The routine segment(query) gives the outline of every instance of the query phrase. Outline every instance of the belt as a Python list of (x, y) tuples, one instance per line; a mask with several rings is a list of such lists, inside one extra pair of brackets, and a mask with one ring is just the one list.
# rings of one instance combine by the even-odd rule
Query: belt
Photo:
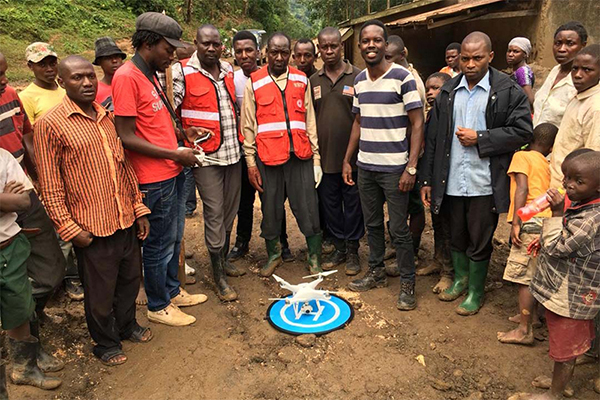
[[(0, 250), (2, 250), (10, 246), (15, 239), (20, 235), (18, 234), (2, 242), (0, 242)], [(39, 228), (24, 228), (18, 233), (22, 233), (26, 235), (33, 235), (38, 233), (42, 230)]]

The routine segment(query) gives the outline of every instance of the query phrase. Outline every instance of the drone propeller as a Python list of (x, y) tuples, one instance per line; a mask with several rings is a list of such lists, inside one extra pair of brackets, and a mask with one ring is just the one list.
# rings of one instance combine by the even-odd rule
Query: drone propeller
[(331, 271), (321, 272), (319, 273), (307, 276), (304, 276), (303, 279), (305, 279), (315, 277), (327, 276), (332, 274), (338, 272), (337, 270), (333, 270)]

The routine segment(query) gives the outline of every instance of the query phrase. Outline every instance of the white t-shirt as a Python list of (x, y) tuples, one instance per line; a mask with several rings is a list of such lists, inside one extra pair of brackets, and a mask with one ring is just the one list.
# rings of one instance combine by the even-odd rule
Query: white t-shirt
[(240, 69), (234, 72), (234, 80), (236, 99), (236, 103), (241, 110), (245, 86), (247, 81), (249, 78), (244, 73), (242, 69)]
[[(26, 190), (32, 190), (33, 187), (30, 181), (17, 161), (10, 152), (0, 148), (0, 193), (3, 193), (5, 187), (8, 182), (15, 181), (23, 184)], [(0, 210), (0, 242), (6, 241), (19, 233), (21, 229), (20, 227), (16, 222), (18, 216), (16, 212), (9, 212), (5, 213)]]

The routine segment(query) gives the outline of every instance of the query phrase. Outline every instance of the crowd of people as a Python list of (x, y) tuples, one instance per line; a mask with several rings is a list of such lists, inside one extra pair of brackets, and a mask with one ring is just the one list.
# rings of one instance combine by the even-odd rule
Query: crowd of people
[[(443, 301), (461, 300), (455, 311), (462, 316), (476, 315), (484, 303), (485, 284), (500, 214), (508, 213), (511, 248), (503, 278), (518, 285), (518, 313), (509, 319), (519, 325), (513, 331), (497, 333), (500, 343), (532, 345), (534, 328), (547, 323), (554, 372), (544, 395), (520, 394), (518, 398), (559, 398), (568, 387), (577, 358), (599, 359), (597, 342), (600, 278), (600, 45), (587, 43), (587, 31), (578, 21), (561, 25), (553, 36), (554, 68), (536, 93), (534, 72), (527, 62), (533, 47), (526, 37), (513, 38), (506, 52), (507, 74), (489, 66), (495, 56), (491, 39), (483, 32), (470, 32), (461, 43), (450, 43), (445, 52), (446, 67), (424, 79), (408, 60), (408, 50), (400, 36), (390, 35), (380, 20), (366, 21), (358, 33), (360, 53), (367, 66), (362, 71), (343, 58), (343, 42), (338, 28), (321, 29), (315, 42), (303, 38), (294, 44), (284, 32), (273, 33), (266, 42), (267, 65), (259, 67), (260, 50), (254, 33), (239, 30), (232, 40), (237, 70), (222, 59), (223, 41), (215, 25), (200, 25), (193, 45), (180, 40), (183, 32), (177, 21), (156, 12), (138, 16), (131, 42), (136, 52), (130, 60), (109, 36), (96, 40), (94, 62), (73, 54), (60, 59), (50, 44), (37, 42), (26, 48), (26, 58), (35, 80), (19, 94), (6, 82), (8, 60), (0, 53), (0, 323), (8, 338), (12, 382), (53, 390), (62, 381), (45, 373), (62, 370), (64, 363), (44, 350), (39, 340), (40, 325), (54, 318), (43, 311), (63, 280), (68, 296), (83, 302), (94, 355), (108, 367), (128, 361), (120, 342), (149, 343), (154, 333), (136, 321), (136, 301), (147, 305), (148, 321), (174, 326), (192, 325), (197, 319), (180, 309), (206, 302), (205, 294), (190, 294), (182, 287), (185, 265), (183, 235), (186, 217), (196, 211), (196, 190), (201, 199), (205, 244), (209, 255), (216, 296), (225, 303), (241, 297), (229, 279), (247, 273), (237, 262), (249, 252), (255, 197), (259, 193), (262, 215), (260, 230), (268, 257), (258, 274), (265, 278), (294, 256), (288, 245), (285, 209), (286, 199), (307, 244), (306, 268), (313, 274), (338, 267), (351, 277), (360, 274), (359, 241), (367, 233), (368, 257), (366, 273), (347, 284), (350, 291), (365, 291), (388, 285), (388, 277), (401, 277), (397, 308), (407, 312), (416, 309), (415, 276), (440, 273), (433, 291)], [(434, 231), (434, 254), (430, 261), (418, 253), (428, 208)], [(520, 210), (534, 200), (543, 205), (533, 219), (525, 218)], [(0, 399), (6, 400), (5, 360), (0, 360)], [(236, 238), (230, 251), (231, 233), (237, 216)], [(103, 69), (103, 79), (98, 79), (93, 64)], [(318, 56), (324, 61), (321, 70), (314, 66)], [(391, 247), (386, 252), (386, 225)], [(594, 388), (600, 393), (600, 372)]]

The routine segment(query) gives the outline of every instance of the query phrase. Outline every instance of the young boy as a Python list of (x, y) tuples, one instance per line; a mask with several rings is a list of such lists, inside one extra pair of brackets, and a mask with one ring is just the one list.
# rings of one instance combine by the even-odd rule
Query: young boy
[[(13, 365), (10, 377), (13, 383), (31, 385), (47, 390), (57, 388), (61, 383), (61, 379), (45, 376), (37, 364), (37, 354), (40, 345), (38, 339), (31, 335), (29, 323), (35, 308), (31, 287), (27, 274), (26, 261), (30, 252), (30, 244), (16, 222), (18, 212), (26, 211), (30, 206), (29, 192), (33, 187), (15, 158), (7, 151), (0, 148), (0, 327), (7, 332)], [(0, 398), (8, 399), (5, 381), (5, 367), (4, 362), (0, 357)]]
[(600, 309), (600, 276), (597, 272), (600, 267), (600, 173), (600, 152), (595, 151), (582, 154), (570, 159), (564, 170), (563, 186), (566, 190), (566, 194), (572, 203), (563, 213), (564, 197), (554, 187), (548, 191), (548, 199), (551, 205), (552, 217), (544, 221), (540, 242), (541, 246), (537, 270), (530, 285), (531, 293), (546, 309), (546, 319), (548, 327), (550, 348), (549, 355), (555, 361), (551, 389), (544, 394), (520, 396), (519, 399), (559, 399), (572, 376), (576, 358), (588, 350), (594, 337), (593, 320)]
[[(416, 270), (416, 274), (420, 276), (428, 275), (440, 271), (440, 281), (432, 288), (433, 292), (437, 294), (447, 289), (453, 283), (453, 274), (452, 263), (450, 253), (450, 239), (448, 222), (442, 210), (439, 215), (431, 212), (432, 224), (434, 231), (434, 256), (431, 262)], [(443, 72), (437, 72), (430, 75), (427, 79), (425, 84), (426, 90), (426, 98), (429, 110), (431, 110), (437, 96), (440, 92), (441, 88), (452, 77), (448, 74)], [(428, 131), (428, 127), (431, 114), (429, 112), (425, 122), (425, 141), (427, 141)]]
[(515, 153), (507, 173), (510, 177), (510, 183), (511, 203), (507, 218), (512, 227), (510, 236), (512, 244), (504, 274), (505, 280), (519, 284), (519, 314), (508, 319), (519, 324), (517, 328), (508, 332), (498, 332), (497, 338), (502, 343), (530, 345), (534, 343), (532, 324), (539, 323), (535, 310), (535, 301), (528, 288), (536, 268), (536, 258), (526, 253), (528, 246), (534, 239), (538, 238), (541, 231), (542, 218), (552, 217), (551, 209), (543, 211), (527, 222), (522, 222), (516, 211), (550, 189), (550, 171), (549, 164), (546, 158), (552, 149), (558, 128), (551, 123), (544, 123), (537, 126), (534, 130), (534, 138), (527, 150)]

